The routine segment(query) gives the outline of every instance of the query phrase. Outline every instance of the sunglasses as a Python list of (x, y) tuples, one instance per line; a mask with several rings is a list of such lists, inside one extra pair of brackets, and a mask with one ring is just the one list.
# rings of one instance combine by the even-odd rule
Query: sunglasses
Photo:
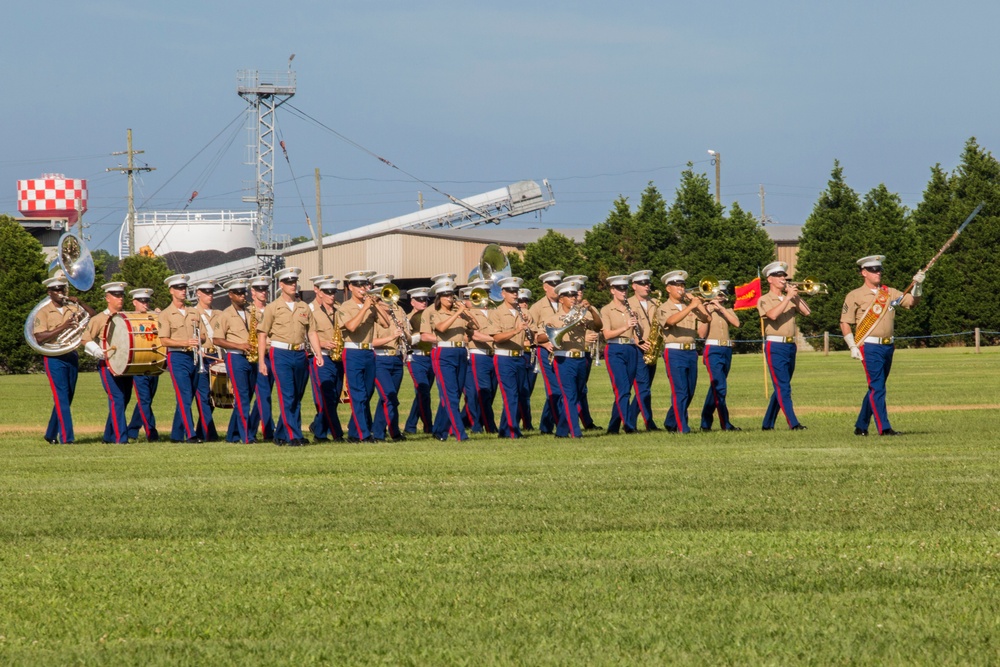
[(872, 273), (881, 273), (883, 272), (883, 268), (882, 266), (878, 266), (876, 267), (865, 267), (864, 271), (865, 270)]
[(106, 293), (116, 298), (124, 298), (125, 294), (121, 292), (110, 291)]
[(644, 280), (640, 281), (633, 281), (633, 285), (645, 286), (649, 286), (651, 285), (651, 281), (647, 280)]
[(230, 294), (235, 295), (241, 296), (245, 296), (248, 292), (244, 289), (238, 289), (234, 290), (230, 290)]
[(626, 291), (628, 287), (621, 285), (612, 285), (611, 288), (612, 290), (621, 291)]
[(267, 287), (261, 286), (253, 286), (250, 288), (254, 291), (260, 291), (262, 292), (267, 291)]
[(429, 303), (431, 298), (427, 297), (414, 297), (413, 296), (412, 301), (424, 303)]
[(189, 289), (187, 284), (176, 284), (178, 285), (173, 285), (169, 288), (172, 289), (185, 290)]
[(283, 284), (296, 284), (298, 283), (298, 279), (296, 278), (286, 278), (279, 281)]
[(209, 295), (213, 295), (214, 293), (214, 289), (203, 289), (199, 288), (198, 291), (199, 292)]
[(52, 287), (48, 288), (48, 291), (61, 293), (65, 293), (67, 291), (65, 286), (59, 286), (55, 287)]
[(504, 292), (516, 294), (520, 290), (517, 288), (502, 288), (503, 293)]
[(572, 291), (570, 292), (563, 292), (560, 296), (568, 297), (573, 298), (577, 297), (580, 293), (576, 291)]
[(545, 285), (554, 286), (560, 285), (561, 281), (559, 280), (550, 280), (544, 282)]
[(146, 304), (150, 303), (151, 299), (147, 298), (135, 298), (134, 301), (141, 303)]
[(356, 287), (367, 287), (371, 284), (367, 281), (350, 281), (349, 285)]
[(446, 298), (454, 298), (455, 294), (455, 292), (440, 292), (436, 295), (439, 297)]
[(686, 281), (671, 281), (666, 284), (669, 286), (678, 286), (682, 287), (686, 286)]
[(772, 277), (776, 277), (783, 278), (787, 277), (788, 274), (784, 272), (777, 272), (779, 273), (775, 273), (771, 274)]
[(335, 289), (325, 288), (321, 290), (323, 294), (332, 296), (337, 294), (337, 290)]

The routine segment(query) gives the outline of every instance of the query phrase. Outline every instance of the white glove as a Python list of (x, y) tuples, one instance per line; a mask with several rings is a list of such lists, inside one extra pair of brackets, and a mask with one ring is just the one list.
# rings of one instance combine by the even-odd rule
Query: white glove
[(850, 352), (852, 359), (863, 360), (862, 354), (859, 347), (855, 345), (851, 348)]
[(415, 346), (419, 343), (421, 342), (421, 335), (418, 333), (413, 333), (410, 338), (410, 342), (411, 346)]
[(924, 271), (920, 270), (913, 276), (912, 280), (916, 285), (920, 285), (925, 281), (926, 275)]
[(86, 352), (96, 359), (100, 360), (106, 358), (106, 353), (95, 341), (91, 341), (86, 343), (84, 347)]

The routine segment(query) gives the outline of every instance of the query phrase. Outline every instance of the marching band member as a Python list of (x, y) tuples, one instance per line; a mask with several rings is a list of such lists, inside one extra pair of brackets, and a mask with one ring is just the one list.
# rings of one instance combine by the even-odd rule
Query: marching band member
[[(307, 338), (313, 349), (320, 349), (311, 313), (307, 305), (296, 298), (298, 279), (301, 270), (296, 267), (288, 267), (275, 274), (280, 286), (280, 295), (266, 307), (258, 325), (258, 373), (263, 374), (269, 373), (264, 360), (265, 355), (270, 356), (279, 403), (279, 417), (275, 426), (274, 441), (276, 445), (298, 446), (308, 444), (301, 431), (301, 400), (308, 377), (306, 365), (305, 343)], [(324, 360), (321, 354), (315, 358), (315, 365), (323, 366)]]
[(201, 322), (200, 330), (207, 341), (202, 352), (204, 358), (205, 372), (199, 371), (197, 375), (197, 392), (196, 397), (199, 410), (199, 419), (196, 436), (208, 442), (213, 442), (219, 439), (213, 416), (214, 410), (211, 399), (211, 377), (208, 371), (208, 367), (213, 362), (219, 361), (214, 348), (213, 337), (215, 312), (212, 308), (215, 286), (215, 281), (207, 280), (196, 285), (197, 305), (195, 309)]
[(527, 310), (519, 307), (518, 300), (522, 278), (509, 277), (500, 281), (503, 303), (491, 311), (485, 333), (492, 337), (494, 349), (493, 364), (501, 394), (503, 406), (498, 432), (500, 437), (514, 439), (522, 437), (522, 432), (518, 425), (518, 410), (523, 400), (522, 394), (527, 390), (526, 377), (529, 371), (522, 359), (529, 355), (526, 351), (528, 345), (527, 332), (534, 324)]
[(669, 432), (690, 433), (687, 414), (688, 408), (692, 400), (697, 381), (697, 369), (698, 355), (696, 349), (699, 322), (708, 322), (710, 317), (701, 298), (694, 294), (688, 295), (685, 290), (687, 271), (675, 270), (663, 275), (661, 279), (667, 289), (667, 298), (657, 311), (657, 319), (661, 327), (665, 342), (663, 356), (671, 390), (671, 406), (667, 412), (664, 425)]
[[(128, 425), (128, 437), (133, 440), (137, 439), (140, 427), (144, 430), (148, 442), (157, 442), (159, 438), (152, 403), (157, 391), (159, 375), (138, 375), (133, 377), (133, 389), (136, 399), (136, 404)], [(140, 288), (129, 291), (135, 313), (149, 313), (149, 305), (153, 295), (153, 290), (149, 288)]]
[(437, 337), (430, 333), (421, 333), (421, 320), (431, 299), (429, 287), (419, 287), (408, 291), (412, 308), (408, 318), (410, 328), (413, 333), (411, 341), (413, 347), (407, 362), (407, 367), (414, 384), (415, 393), (409, 416), (404, 427), (405, 433), (416, 434), (418, 420), (422, 423), (423, 433), (432, 433), (431, 404), (431, 387), (434, 381), (434, 376), (430, 354)]
[(333, 278), (314, 283), (316, 291), (316, 300), (312, 301), (314, 324), (320, 347), (319, 352), (324, 358), (324, 365), (309, 364), (309, 371), (314, 398), (317, 408), (317, 414), (309, 428), (317, 442), (326, 442), (332, 437), (333, 441), (341, 443), (344, 439), (344, 432), (337, 413), (344, 382), (342, 349), (340, 361), (330, 358), (330, 351), (336, 347), (335, 338), (337, 311), (338, 307), (335, 300), (340, 280)]
[(584, 309), (584, 315), (580, 321), (564, 332), (559, 349), (550, 350), (553, 372), (563, 404), (555, 432), (556, 437), (581, 437), (579, 402), (586, 386), (588, 363), (586, 357), (586, 332), (601, 330), (602, 324), (599, 312), (586, 301), (579, 298), (582, 287), (581, 283), (564, 281), (556, 289), (560, 305), (559, 311), (547, 316), (541, 324), (544, 330), (539, 339), (540, 343), (550, 343), (543, 327), (548, 326), (559, 329), (566, 326), (566, 319), (574, 308)]
[[(491, 337), (485, 333), (488, 325), (490, 312), (487, 300), (478, 309), (468, 300), (466, 304), (477, 326), (472, 332), (472, 337), (468, 349), (469, 355), (465, 386), (466, 406), (471, 433), (497, 433), (497, 428), (493, 408), (493, 403), (497, 389), (497, 383), (493, 361), (493, 345)], [(488, 290), (490, 283), (483, 280), (472, 282), (466, 289), (470, 294), (473, 289)]]
[(799, 422), (794, 412), (791, 393), (791, 379), (795, 369), (797, 325), (796, 315), (808, 316), (811, 312), (804, 300), (799, 296), (797, 287), (787, 281), (787, 263), (776, 261), (764, 267), (763, 272), (769, 285), (769, 292), (762, 295), (757, 305), (759, 313), (764, 323), (765, 335), (764, 351), (766, 361), (774, 388), (762, 424), (763, 431), (773, 430), (779, 409), (784, 413), (790, 429), (803, 431), (806, 427)]
[(726, 306), (726, 288), (728, 282), (720, 281), (720, 292), (715, 298), (705, 303), (705, 307), (711, 318), (709, 322), (698, 322), (698, 336), (705, 339), (705, 345), (702, 360), (708, 372), (710, 385), (705, 400), (701, 416), (701, 430), (706, 431), (711, 430), (715, 412), (718, 411), (720, 428), (725, 431), (741, 431), (730, 422), (727, 401), (727, 380), (732, 361), (732, 344), (730, 336), (730, 327), (738, 327), (740, 323), (737, 315), (734, 310)]
[(247, 290), (248, 284), (246, 280), (238, 279), (225, 284), (230, 300), (230, 306), (217, 315), (213, 342), (217, 348), (225, 352), (224, 359), (229, 381), (232, 385), (234, 396), (234, 405), (225, 440), (229, 442), (239, 442), (251, 444), (256, 441), (256, 431), (250, 429), (251, 402), (256, 385), (257, 367), (247, 359), (247, 353), (255, 351), (250, 348), (250, 317), (247, 301)]
[[(585, 335), (586, 346), (585, 351), (587, 364), (586, 373), (586, 382), (579, 398), (579, 414), (584, 430), (603, 430), (593, 420), (589, 407), (588, 386), (594, 360), (592, 351), (596, 349), (601, 337), (600, 328), (593, 330), (587, 329)], [(583, 290), (588, 280), (587, 276), (580, 274), (565, 277), (563, 282), (577, 282), (580, 286), (580, 291), (577, 298), (578, 303), (584, 301)]]
[[(531, 401), (531, 396), (536, 378), (535, 370), (534, 349), (531, 343), (525, 337), (525, 345), (522, 356), (525, 370), (517, 408), (518, 415), (521, 425), (521, 431), (533, 431)], [(523, 311), (530, 319), (529, 311), (532, 298), (531, 290), (522, 287), (518, 291), (516, 304), (519, 311)]]
[[(634, 291), (633, 296), (627, 299), (638, 320), (642, 333), (642, 340), (652, 343), (650, 335), (656, 311), (660, 303), (651, 297), (652, 288), (651, 283), (652, 271), (643, 270), (632, 273), (629, 277)], [(656, 373), (657, 359), (647, 365), (641, 357), (636, 370), (636, 376), (634, 384), (635, 394), (629, 406), (629, 421), (637, 424), (638, 416), (642, 415), (647, 431), (659, 430), (652, 413), (651, 396), (652, 383)]]
[[(259, 426), (262, 430), (262, 436), (265, 441), (271, 441), (274, 437), (274, 424), (271, 406), (271, 399), (274, 382), (274, 375), (269, 355), (264, 354), (263, 359), (267, 370), (266, 374), (258, 372), (256, 378), (255, 401), (251, 411), (249, 428), (252, 433), (256, 434)], [(256, 318), (259, 323), (268, 302), (270, 283), (269, 277), (263, 276), (256, 276), (250, 279), (250, 291), (252, 299), (251, 307), (256, 309)]]
[(606, 341), (605, 359), (615, 398), (607, 431), (608, 434), (618, 434), (623, 422), (626, 433), (635, 433), (637, 423), (630, 417), (629, 406), (630, 393), (634, 385), (638, 364), (642, 362), (642, 353), (649, 349), (649, 343), (637, 338), (636, 332), (640, 330), (638, 318), (634, 313), (630, 313), (626, 298), (629, 280), (628, 275), (618, 275), (607, 278), (611, 294), (612, 300), (601, 309), (602, 333)]
[(456, 287), (453, 280), (445, 279), (434, 284), (435, 304), (421, 320), (422, 333), (434, 333), (438, 338), (432, 353), (432, 362), (439, 390), (440, 400), (433, 427), (434, 436), (440, 441), (447, 441), (449, 433), (454, 433), (457, 440), (462, 441), (468, 438), (458, 409), (467, 358), (466, 352), (467, 338), (466, 332), (474, 323), (464, 305), (456, 300)]
[[(78, 376), (78, 353), (75, 349), (59, 356), (43, 356), (43, 363), (53, 395), (54, 405), (44, 439), (51, 444), (72, 444), (75, 440), (71, 408)], [(62, 277), (53, 277), (43, 281), (51, 302), (37, 312), (33, 325), (33, 333), (38, 344), (54, 343), (59, 336), (69, 329), (75, 327), (82, 316), (81, 310), (92, 318), (96, 314), (94, 310), (74, 296), (67, 296), (68, 282)], [(75, 304), (72, 308), (66, 304)]]
[[(387, 436), (393, 441), (401, 441), (406, 439), (399, 429), (398, 396), (403, 376), (403, 356), (405, 347), (400, 340), (405, 336), (408, 342), (411, 336), (403, 309), (396, 303), (387, 302), (383, 300), (382, 304), (389, 316), (390, 324), (386, 326), (376, 320), (373, 342), (375, 353), (375, 387), (379, 397), (372, 423), (372, 435), (376, 441), (384, 441)], [(376, 274), (371, 280), (373, 288), (380, 291), (382, 287), (391, 284), (394, 276), (386, 274)]]
[[(559, 418), (559, 411), (561, 407), (561, 398), (556, 384), (552, 365), (549, 361), (550, 350), (545, 347), (537, 347), (537, 355), (536, 366), (542, 377), (546, 394), (546, 400), (544, 404), (539, 422), (539, 432), (545, 434), (553, 433)], [(529, 310), (530, 318), (537, 328), (542, 320), (547, 318), (552, 313), (558, 312), (559, 304), (555, 289), (562, 281), (565, 274), (559, 269), (540, 274), (539, 279), (542, 283), (544, 294)], [(530, 387), (533, 392), (535, 380), (532, 376), (529, 380)], [(535, 336), (544, 331), (535, 330)]]
[(118, 376), (111, 373), (106, 360), (106, 341), (103, 337), (106, 323), (112, 316), (123, 310), (126, 282), (108, 282), (101, 287), (105, 292), (107, 308), (90, 319), (82, 339), (86, 350), (90, 355), (99, 360), (98, 367), (102, 383), (108, 398), (108, 414), (103, 439), (103, 443), (128, 443), (128, 427), (126, 419), (126, 409), (131, 397), (132, 387), (132, 376)]
[[(916, 305), (922, 295), (922, 286), (925, 276), (923, 270), (914, 275), (912, 293), (904, 295), (900, 291), (882, 284), (882, 274), (885, 255), (872, 255), (857, 261), (864, 284), (846, 295), (840, 322), (841, 330), (850, 349), (852, 358), (862, 361), (868, 385), (855, 426), (855, 436), (867, 436), (870, 422), (874, 415), (878, 435), (886, 436), (901, 435), (890, 426), (886, 403), (886, 382), (890, 372), (894, 351), (894, 330), (895, 304), (908, 309)], [(851, 326), (861, 327), (863, 322), (868, 334), (858, 344)]]
[(160, 339), (167, 351), (167, 366), (173, 385), (177, 403), (171, 433), (171, 442), (203, 442), (198, 436), (191, 406), (197, 392), (198, 370), (195, 358), (200, 355), (201, 337), (195, 337), (195, 331), (201, 321), (195, 309), (186, 307), (186, 297), (189, 275), (177, 274), (164, 279), (171, 295), (171, 305), (160, 312), (157, 318)]
[(369, 293), (371, 277), (375, 275), (375, 271), (354, 271), (346, 275), (345, 280), (349, 287), (351, 298), (343, 303), (337, 311), (337, 324), (342, 330), (344, 341), (343, 359), (345, 379), (350, 397), (351, 418), (349, 422), (348, 442), (374, 442), (370, 401), (375, 390), (376, 356), (371, 344), (374, 339), (376, 319), (388, 328), (391, 322), (381, 301)]

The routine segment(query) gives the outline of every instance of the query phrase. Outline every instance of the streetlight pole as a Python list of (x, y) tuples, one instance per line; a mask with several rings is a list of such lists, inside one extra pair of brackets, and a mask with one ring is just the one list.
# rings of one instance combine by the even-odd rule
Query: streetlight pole
[(708, 153), (712, 158), (712, 163), (715, 167), (715, 199), (717, 204), (721, 205), (721, 192), (720, 188), (721, 174), (721, 155), (719, 152), (709, 149)]

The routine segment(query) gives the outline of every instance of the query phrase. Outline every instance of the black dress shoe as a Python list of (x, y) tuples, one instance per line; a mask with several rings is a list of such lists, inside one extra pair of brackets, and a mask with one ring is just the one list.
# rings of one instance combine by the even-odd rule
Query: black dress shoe
[(615, 431), (607, 430), (605, 433), (605, 435), (615, 436), (619, 435), (619, 431)]
[(896, 431), (890, 428), (883, 431), (880, 435), (885, 436), (899, 436), (904, 434), (902, 432)]
[(701, 427), (700, 431), (701, 430), (703, 432), (711, 432), (713, 428), (709, 427)]
[(287, 446), (289, 443), (289, 441), (277, 439), (273, 439), (275, 440), (273, 441), (276, 446)]
[(676, 433), (678, 432), (678, 428), (674, 427), (664, 427), (664, 430), (668, 433)]
[(584, 425), (584, 430), (590, 431), (597, 430), (601, 430), (604, 428), (594, 423), (590, 423), (592, 424)]
[(854, 435), (857, 436), (868, 436), (868, 431), (864, 429), (858, 428), (856, 427), (854, 430)]
[(157, 429), (152, 429), (149, 434), (147, 438), (147, 442), (155, 442), (159, 441), (160, 437)]
[(796, 424), (795, 426), (791, 427), (790, 431), (791, 430), (807, 430), (807, 427), (801, 424)]
[(762, 427), (762, 431), (773, 431), (774, 429), (774, 427)]
[(624, 428), (624, 432), (627, 434), (632, 434), (637, 433), (637, 430), (636, 429)]
[(446, 436), (438, 435), (433, 436), (438, 440), (438, 441), (443, 442), (447, 441), (448, 437), (445, 435)]
[(653, 424), (651, 424), (646, 428), (647, 432), (657, 431), (662, 430), (657, 425)]
[(172, 443), (179, 443), (198, 444), (203, 442), (202, 439), (195, 437), (181, 440), (170, 439)]
[(331, 441), (337, 443), (341, 443), (345, 442), (345, 440), (344, 436), (336, 436), (332, 438), (331, 437)]
[(47, 442), (50, 444), (59, 444), (59, 443), (58, 439), (46, 439), (46, 443)]
[(399, 434), (399, 435), (392, 437), (392, 441), (395, 442), (399, 442), (406, 441), (407, 437), (403, 434)]
[(734, 425), (730, 425), (724, 430), (729, 431), (741, 431), (743, 430), (739, 427), (733, 426)]

